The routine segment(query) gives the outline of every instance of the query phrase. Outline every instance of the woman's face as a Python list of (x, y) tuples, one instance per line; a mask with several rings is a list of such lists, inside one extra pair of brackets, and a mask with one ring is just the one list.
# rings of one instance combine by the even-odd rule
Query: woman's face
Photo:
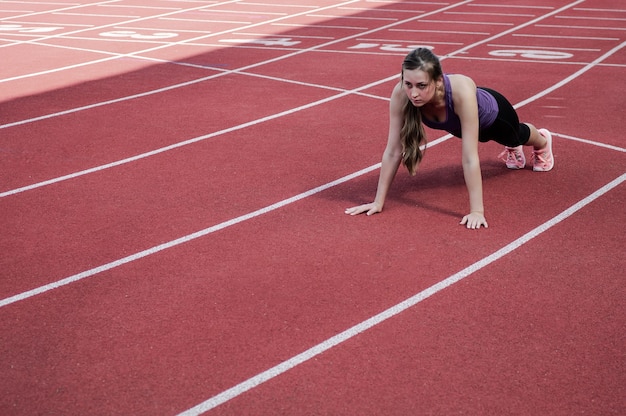
[(430, 79), (429, 74), (419, 69), (415, 69), (413, 70), (403, 70), (403, 88), (408, 98), (414, 106), (421, 107), (431, 101), (435, 94), (436, 88), (436, 82)]

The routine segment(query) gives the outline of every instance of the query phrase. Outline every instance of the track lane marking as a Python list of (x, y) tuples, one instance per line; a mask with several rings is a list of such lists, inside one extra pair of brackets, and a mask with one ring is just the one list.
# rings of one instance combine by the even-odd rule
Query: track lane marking
[[(293, 197), (237, 218), (197, 232), (189, 235), (106, 264), (69, 277), (5, 299), (0, 301), (0, 307), (14, 303), (102, 272), (180, 244), (260, 215), (342, 183), (353, 178), (367, 173), (380, 167), (380, 163)], [(202, 136), (130, 158), (76, 173), (37, 184), (25, 188), (31, 189), (64, 180), (127, 163), (169, 150), (222, 134), (234, 131), (318, 105), (346, 96), (356, 91), (369, 88), (382, 82), (393, 80), (398, 75), (394, 75), (385, 79), (351, 90), (340, 93), (312, 103), (214, 133)], [(567, 84), (594, 67), (603, 60), (606, 59), (626, 45), (625, 41), (581, 69), (550, 87), (514, 105), (515, 108), (519, 108), (540, 98)], [(467, 46), (452, 53), (441, 57), (442, 60), (471, 48), (475, 45), (490, 41), (491, 38)], [(430, 143), (430, 147), (450, 138), (452, 135), (447, 135)], [(1, 193), (0, 197), (7, 196), (18, 192), (14, 190)]]
[[(5, 306), (80, 280), (133, 261), (206, 235), (238, 223), (272, 211), (276, 209), (340, 184), (349, 180), (367, 173), (380, 167), (380, 163), (321, 186), (253, 212), (191, 234), (151, 248), (103, 265), (54, 282), (4, 299), (0, 301), (0, 307)], [(223, 134), (245, 128), (328, 102), (394, 79), (398, 75), (394, 75), (385, 79), (351, 90), (345, 91), (327, 98), (253, 121), (181, 142), (149, 152), (101, 166), (9, 191), (0, 193), (0, 197), (6, 196), (95, 172), (124, 164)], [(590, 69), (623, 47), (626, 43), (624, 42), (575, 73), (554, 85), (515, 105), (514, 108), (519, 108), (544, 96), (570, 82)], [(476, 45), (491, 40), (487, 39), (462, 48), (455, 52), (442, 57), (442, 60), (468, 49)], [(447, 135), (429, 143), (431, 147), (448, 139), (453, 136)], [(604, 147), (613, 148), (607, 145)], [(590, 141), (586, 143), (596, 143)]]
[(357, 92), (363, 89), (367, 89), (385, 82), (395, 79), (397, 75), (351, 90), (347, 90), (323, 99), (274, 114), (204, 135), (147, 152), (113, 162), (48, 180), (18, 188), (0, 193), (0, 198), (5, 197), (71, 179), (143, 159), (152, 156), (181, 147), (221, 135), (243, 129), (285, 116), (335, 100)]
[[(179, 46), (188, 43), (233, 32), (240, 30), (252, 28), (299, 16), (308, 12), (302, 12), (236, 28), (225, 30), (220, 32), (210, 33), (177, 42), (170, 42), (166, 44), (126, 54), (120, 54), (77, 64), (39, 72), (21, 75), (4, 79), (0, 79), (0, 83), (12, 81), (76, 68), (109, 61), (122, 58), (134, 57), (135, 58), (142, 59), (137, 55), (170, 47)], [(166, 16), (174, 15), (191, 11), (233, 3), (237, 3), (237, 0), (231, 0), (220, 3), (208, 5), (204, 5), (193, 8), (148, 17), (144, 17), (123, 22), (117, 22), (106, 25), (79, 30), (56, 35), (49, 36), (34, 40), (25, 41), (7, 45), (0, 45), (0, 48), (4, 47), (17, 45), (25, 43), (43, 46), (49, 46), (40, 42), (54, 38), (62, 38), (66, 36), (87, 31), (97, 30), (153, 19), (162, 19)], [(321, 10), (337, 7), (337, 4), (316, 9)], [(349, 0), (340, 4), (350, 4), (360, 0)]]
[[(111, 269), (133, 261), (206, 235), (230, 226), (266, 213), (320, 192), (372, 171), (380, 167), (380, 163), (321, 186), (253, 212), (188, 235), (97, 267), (25, 292), (0, 300), (0, 307), (2, 307), (69, 284)], [(1, 197), (72, 178), (127, 163), (170, 150), (218, 135), (248, 127), (266, 121), (286, 115), (349, 95), (356, 91), (369, 88), (382, 82), (393, 80), (398, 75), (394, 75), (385, 79), (377, 81), (353, 90), (346, 91), (318, 101), (230, 128), (192, 139), (129, 158), (48, 181), (0, 194)], [(580, 70), (549, 88), (515, 105), (518, 108), (542, 97), (571, 81), (592, 68), (601, 60), (606, 58), (626, 44), (625, 42), (620, 45)], [(476, 45), (490, 41), (490, 38), (460, 49), (453, 53), (443, 56), (442, 60), (471, 48)], [(448, 139), (453, 136), (447, 135), (431, 142), (431, 147)]]
[(185, 236), (156, 246), (77, 274), (4, 299), (0, 300), (0, 308), (69, 284), (120, 266), (127, 263), (138, 260), (166, 249), (171, 248), (207, 235), (226, 228), (268, 213), (333, 187), (379, 168), (381, 164), (377, 164), (348, 175), (334, 181), (257, 210), (196, 232)]
[(601, 147), (620, 152), (626, 153), (626, 148), (616, 146), (596, 141), (576, 137), (560, 133), (553, 133), (554, 136), (560, 137), (568, 140), (580, 142), (593, 145), (599, 147)]
[[(97, 3), (89, 4), (76, 4), (66, 7), (61, 8), (42, 11), (23, 11), (24, 13), (20, 15), (16, 16), (9, 16), (0, 18), (0, 22), (8, 20), (21, 19), (27, 17), (35, 16), (39, 15), (52, 14), (69, 10), (73, 10), (85, 7), (92, 6), (96, 6), (105, 5), (118, 2), (118, 0), (108, 0)], [(20, 2), (16, 1), (13, 3), (18, 3), (24, 5), (28, 2)], [(38, 4), (56, 4), (54, 3), (37, 3)], [(56, 3), (58, 6), (64, 3)]]
[[(367, 320), (343, 332), (338, 334), (292, 358), (231, 388), (184, 412), (180, 415), (199, 414), (211, 409), (210, 405), (215, 407), (244, 393), (249, 390), (262, 384), (324, 352), (406, 310), (435, 294), (469, 276), (510, 253), (561, 222), (623, 183), (626, 179), (626, 173), (622, 175), (545, 223), (487, 257), (475, 263), (406, 300)], [(376, 165), (371, 170), (355, 172), (363, 174), (376, 169), (380, 165)], [(622, 148), (617, 148), (622, 152)]]
[(566, 219), (626, 181), (626, 172), (617, 178), (532, 230), (498, 250), (458, 272), (378, 314), (338, 334), (333, 336), (303, 352), (224, 391), (189, 409), (180, 413), (179, 416), (194, 416), (199, 415), (241, 395), (246, 392), (300, 365), (342, 343), (370, 329), (403, 312), (439, 292), (468, 277), (524, 245)]
[[(216, 136), (218, 133), (223, 134), (279, 117), (293, 112), (283, 112), (273, 116), (270, 116), (227, 129), (194, 138), (127, 158), (69, 174), (10, 190), (0, 193), (1, 198), (71, 179), (135, 161)], [(263, 64), (275, 62), (350, 39), (357, 38), (382, 30), (422, 18), (422, 17), (442, 12), (468, 3), (473, 0), (466, 0), (459, 3), (418, 16), (400, 21), (361, 33), (334, 40), (272, 59), (242, 67), (236, 70), (232, 70), (202, 78), (202, 80), (214, 78), (232, 73), (239, 73)], [(441, 57), (441, 60), (460, 54), (474, 47), (488, 42), (538, 22), (585, 1), (579, 0), (559, 9), (482, 40), (473, 43)], [(133, 98), (150, 95), (157, 91), (161, 92), (173, 89), (180, 85), (191, 85), (199, 80), (188, 81), (188, 82), (143, 93), (132, 95)], [(393, 80), (398, 75), (394, 75), (370, 84), (350, 91), (355, 92)], [(577, 73), (585, 72), (595, 66), (597, 61), (606, 57), (610, 52), (606, 54), (587, 65)], [(23, 122), (16, 122), (8, 124), (1, 125), (0, 129), (16, 125)], [(329, 98), (336, 99), (346, 96), (346, 91)], [(82, 110), (106, 104), (99, 103), (80, 108)], [(107, 104), (121, 101), (127, 98), (122, 98), (105, 102)], [(52, 115), (35, 118), (38, 120), (51, 117)], [(306, 105), (298, 107), (300, 109), (311, 108)], [(316, 101), (316, 103), (326, 102), (330, 99)], [(74, 110), (68, 110), (60, 113), (67, 114)]]

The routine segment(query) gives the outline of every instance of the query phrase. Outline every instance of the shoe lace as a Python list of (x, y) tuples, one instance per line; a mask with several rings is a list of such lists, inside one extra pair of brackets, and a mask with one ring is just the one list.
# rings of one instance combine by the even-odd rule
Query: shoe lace
[(515, 162), (519, 159), (517, 149), (513, 148), (509, 148), (505, 147), (505, 148), (497, 157), (506, 162)]
[(533, 151), (532, 155), (533, 163), (538, 164), (546, 165), (549, 164), (549, 152), (545, 151)]

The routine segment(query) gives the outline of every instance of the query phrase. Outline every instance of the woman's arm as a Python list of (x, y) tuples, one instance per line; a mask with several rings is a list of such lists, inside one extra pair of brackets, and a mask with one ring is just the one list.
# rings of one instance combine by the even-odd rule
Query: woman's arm
[(473, 229), (488, 226), (484, 213), (481, 170), (478, 152), (478, 140), (479, 130), (478, 107), (476, 95), (476, 86), (470, 78), (462, 75), (451, 75), (450, 79), (453, 95), (455, 110), (461, 121), (462, 137), (462, 162), (465, 181), (469, 193), (470, 213), (461, 219), (461, 224)]
[(346, 209), (345, 214), (356, 215), (366, 212), (368, 216), (382, 211), (387, 193), (396, 174), (402, 157), (403, 148), (400, 139), (400, 132), (403, 125), (403, 108), (407, 99), (399, 82), (392, 92), (389, 109), (390, 113), (389, 120), (389, 131), (387, 143), (385, 150), (383, 154), (376, 195), (374, 202)]

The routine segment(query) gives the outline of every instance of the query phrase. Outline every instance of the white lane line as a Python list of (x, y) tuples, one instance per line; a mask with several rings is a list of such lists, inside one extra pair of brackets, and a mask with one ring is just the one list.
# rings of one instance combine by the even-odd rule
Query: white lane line
[[(45, 186), (52, 184), (134, 161), (180, 147), (213, 137), (217, 135), (233, 131), (279, 117), (283, 115), (290, 114), (296, 110), (305, 109), (335, 99), (340, 98), (351, 92), (355, 93), (367, 88), (387, 82), (397, 77), (397, 74), (362, 87), (338, 94), (332, 97), (299, 107), (296, 109), (280, 113), (227, 129), (194, 138), (168, 146), (131, 157), (70, 174), (18, 188), (0, 193), (0, 198)], [(365, 32), (334, 40), (305, 49), (297, 51), (258, 63), (212, 75), (206, 77), (167, 87), (134, 95), (130, 97), (137, 98), (208, 80), (232, 73), (238, 73), (261, 65), (279, 61), (314, 50), (350, 39), (376, 32), (390, 27), (421, 18), (417, 16)], [(59, 115), (68, 114), (78, 109), (74, 109), (32, 119), (0, 125), (0, 129), (10, 127)], [(125, 100), (129, 97), (117, 99), (82, 107), (79, 110), (83, 110)], [(431, 12), (425, 15), (433, 14), (467, 3), (473, 0), (466, 0), (458, 4)], [(493, 39), (493, 37), (485, 41)]]
[(117, 4), (114, 4), (110, 5), (99, 5), (99, 7), (107, 8), (105, 7), (114, 8), (119, 8), (138, 9), (159, 10), (171, 10), (175, 11), (177, 10), (181, 10), (181, 8), (177, 7), (164, 7), (152, 6), (130, 5)]
[(117, 260), (100, 266), (19, 294), (0, 300), (0, 308), (69, 284), (120, 266), (127, 263), (141, 259), (166, 249), (171, 248), (207, 235), (242, 222), (257, 217), (298, 201), (345, 182), (381, 167), (377, 164), (346, 176), (321, 186), (249, 213), (168, 242), (142, 251)]
[(143, 16), (131, 15), (112, 15), (100, 14), (80, 13), (58, 12), (54, 12), (56, 13), (51, 13), (52, 15), (67, 16), (91, 17), (106, 18), (113, 18), (134, 19), (140, 18)]
[(580, 36), (576, 36), (572, 35), (568, 36), (563, 36), (543, 34), (513, 34), (512, 37), (527, 37), (536, 38), (559, 39), (564, 39), (587, 40), (594, 40), (615, 41), (620, 40), (620, 38), (610, 37), (602, 37)]
[(537, 27), (554, 28), (561, 29), (559, 30), (576, 29), (601, 30), (604, 31), (609, 30), (622, 31), (626, 31), (626, 27), (619, 27), (597, 26), (579, 26), (563, 25), (545, 24), (537, 25)]
[[(90, 4), (81, 4), (59, 3), (45, 3), (46, 5), (67, 6), (59, 9), (55, 9), (40, 11), (23, 11), (26, 13), (21, 15), (15, 16), (11, 16), (0, 18), (0, 21), (19, 19), (33, 16), (51, 14), (64, 11), (78, 9), (86, 7), (105, 5), (111, 3), (115, 3), (119, 0), (108, 0), (102, 2)], [(38, 2), (15, 2), (13, 3), (28, 4), (43, 4)], [(4, 3), (9, 3), (11, 2), (4, 1)]]
[[(277, 117), (271, 116), (228, 129), (195, 138), (121, 160), (48, 180), (29, 185), (0, 193), (0, 198), (52, 184), (134, 161), (215, 136), (219, 133), (229, 132)], [(265, 61), (261, 64), (271, 63), (350, 39), (363, 36), (401, 24), (422, 18), (422, 17), (442, 12), (467, 3), (472, 0), (467, 0), (460, 3), (401, 21), (364, 32), (328, 42)], [(486, 43), (542, 20), (550, 16), (584, 1), (578, 0), (562, 8), (527, 22), (518, 26), (469, 45), (441, 57), (441, 60), (461, 53), (479, 45)], [(201, 80), (206, 80), (227, 74), (227, 73), (243, 71), (261, 65), (257, 63), (231, 71), (203, 78)], [(160, 91), (165, 91), (178, 86), (168, 87), (132, 96), (136, 97), (145, 96)], [(398, 75), (394, 75), (368, 85), (374, 86), (391, 80)], [(346, 94), (342, 93), (331, 97), (331, 99), (341, 98)], [(177, 85), (191, 85), (199, 80), (195, 80)], [(23, 122), (14, 122), (0, 127), (13, 126)], [(83, 107), (83, 109), (93, 108), (104, 103)], [(106, 102), (107, 104), (124, 100), (125, 98)], [(365, 87), (352, 90), (357, 93)], [(308, 106), (303, 106), (298, 109), (310, 108)], [(68, 114), (71, 110), (60, 113)], [(325, 99), (312, 104), (324, 102)], [(49, 118), (43, 116), (36, 119)], [(287, 114), (283, 112), (278, 115)]]
[[(299, 16), (307, 12), (302, 12), (291, 15), (265, 21), (245, 26), (208, 34), (176, 42), (172, 42), (147, 49), (137, 51), (126, 54), (120, 54), (90, 61), (83, 62), (79, 64), (66, 66), (44, 71), (34, 73), (24, 74), (10, 78), (0, 79), (0, 83), (52, 73), (94, 64), (101, 63), (125, 57), (137, 57), (137, 55), (170, 47), (177, 46), (232, 32), (256, 27)], [(229, 4), (238, 2), (236, 0), (222, 2), (218, 4), (204, 5), (189, 9), (136, 19), (124, 22), (117, 22), (107, 25), (54, 35), (49, 36), (38, 39), (21, 42), (19, 43), (29, 43), (46, 46), (47, 45), (38, 43), (49, 39), (63, 37), (81, 32), (97, 30), (109, 27), (114, 27), (147, 20), (162, 18), (179, 14), (186, 12)], [(324, 10), (335, 7), (336, 5), (319, 8), (318, 10)], [(340, 4), (349, 4), (360, 0), (350, 0)], [(19, 44), (0, 45), (0, 48)]]
[[(243, 221), (271, 211), (319, 192), (371, 171), (380, 167), (380, 163), (365, 169), (291, 198), (234, 219), (163, 244), (69, 277), (5, 299), (0, 302), (0, 307), (25, 299), (94, 275), (155, 253), (167, 248), (172, 247)], [(386, 79), (372, 83), (354, 90), (346, 91), (319, 101), (231, 128), (182, 142), (141, 155), (73, 174), (60, 178), (62, 180), (94, 172), (166, 151), (217, 135), (236, 130), (289, 114), (342, 97), (363, 89), (367, 89), (374, 85), (394, 79), (397, 74)], [(516, 105), (519, 107), (535, 100), (556, 88), (552, 87)], [(55, 179), (26, 187), (30, 189), (59, 181), (59, 177)], [(448, 135), (430, 143), (431, 147), (451, 137)], [(561, 82), (555, 85), (561, 86), (572, 80), (574, 75)], [(0, 198), (18, 192), (14, 190), (0, 194)], [(471, 47), (471, 45), (454, 52), (458, 53)], [(575, 74), (579, 75), (586, 71), (581, 70)], [(27, 189), (20, 188), (19, 193)], [(487, 38), (484, 42), (491, 40)], [(588, 69), (592, 67), (591, 63)]]
[(338, 94), (310, 103), (268, 116), (235, 126), (180, 142), (144, 153), (92, 168), (76, 172), (70, 174), (7, 191), (0, 193), (0, 198), (12, 195), (74, 178), (93, 173), (142, 159), (207, 139), (228, 133), (236, 131), (291, 114), (323, 104), (380, 84), (392, 80), (398, 76), (394, 76), (351, 90), (347, 90)]
[[(220, 20), (199, 19), (185, 18), (161, 18), (158, 20), (169, 21), (183, 22), (206, 23), (211, 23), (230, 24), (245, 25), (249, 25), (253, 22), (248, 21)], [(183, 41), (182, 43), (187, 43), (187, 41)], [(176, 43), (170, 43), (173, 45)]]
[(616, 179), (570, 207), (556, 216), (490, 255), (404, 301), (356, 325), (289, 359), (234, 386), (179, 414), (179, 416), (192, 416), (204, 413), (282, 374), (324, 352), (414, 306), (431, 296), (448, 287), (462, 280), (515, 250), (574, 214), (611, 190), (623, 183), (626, 179), (626, 172)]
[(354, 30), (366, 30), (368, 27), (348, 26), (335, 26), (319, 24), (312, 23), (308, 24), (284, 23), (273, 23), (272, 26), (283, 27), (307, 28), (316, 28), (331, 29)]
[(626, 21), (626, 18), (615, 18), (601, 17), (579, 16), (555, 16), (555, 18), (566, 19), (588, 20), (610, 21)]
[[(100, 266), (10, 297), (0, 300), (1, 307), (26, 299), (89, 277), (156, 253), (196, 239), (275, 210), (333, 187), (380, 168), (381, 164), (379, 163), (366, 168), (292, 197), (252, 212), (207, 228), (188, 235), (162, 244)], [(626, 149), (553, 132), (554, 136), (578, 141), (619, 151), (626, 153)], [(453, 137), (448, 134), (430, 142), (429, 149)], [(622, 174), (622, 181), (626, 174)], [(343, 94), (349, 95), (350, 91)]]
[(489, 4), (470, 4), (469, 7), (475, 7), (496, 8), (498, 9), (502, 8), (506, 8), (537, 9), (545, 9), (550, 10), (554, 9), (553, 7), (549, 6), (541, 6), (519, 5), (509, 5), (498, 3), (499, 4), (493, 3)]
[(316, 345), (301, 353), (226, 390), (179, 414), (179, 416), (192, 416), (199, 415), (212, 409), (304, 363), (338, 345), (376, 326), (416, 305), (433, 295), (468, 277), (517, 249), (571, 216), (594, 201), (621, 184), (626, 180), (626, 172), (619, 177), (578, 202), (556, 216), (488, 256), (426, 289), (380, 313)]
[(626, 148), (620, 147), (613, 145), (581, 138), (576, 137), (560, 133), (553, 133), (554, 136), (563, 138), (568, 140), (581, 142), (583, 143), (605, 148), (616, 151), (626, 153)]
[[(153, 247), (128, 256), (65, 278), (7, 298), (0, 300), (0, 308), (69, 284), (148, 256), (169, 248), (188, 242), (253, 218), (257, 217), (316, 194), (380, 168), (381, 162), (338, 179), (289, 198), (246, 214), (207, 228), (182, 237)], [(448, 134), (428, 143), (430, 148), (437, 145), (453, 137)], [(350, 90), (344, 94), (350, 94)]]

